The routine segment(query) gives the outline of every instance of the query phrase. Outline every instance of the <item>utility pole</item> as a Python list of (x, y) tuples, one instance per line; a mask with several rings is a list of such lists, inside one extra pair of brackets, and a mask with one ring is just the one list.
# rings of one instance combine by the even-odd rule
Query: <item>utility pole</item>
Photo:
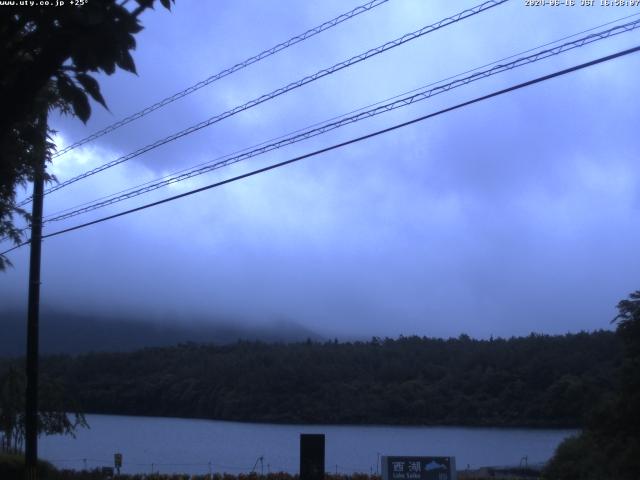
[(37, 162), (34, 171), (31, 229), (27, 328), (26, 371), (25, 437), (25, 470), (26, 480), (38, 480), (37, 466), (38, 452), (38, 392), (39, 348), (39, 314), (40, 292), (40, 276), (42, 229), (44, 177), (47, 151), (47, 113), (48, 105), (45, 105), (38, 121), (42, 136)]

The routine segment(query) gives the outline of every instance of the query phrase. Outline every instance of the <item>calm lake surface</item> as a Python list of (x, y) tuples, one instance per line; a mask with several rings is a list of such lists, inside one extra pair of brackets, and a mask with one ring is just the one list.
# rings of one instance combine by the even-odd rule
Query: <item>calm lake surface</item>
[[(455, 456), (458, 469), (486, 466), (518, 465), (521, 459), (526, 456), (530, 464), (545, 462), (551, 457), (557, 445), (566, 437), (577, 432), (573, 430), (549, 430), (447, 427), (276, 425), (185, 419), (101, 415), (86, 415), (91, 429), (80, 429), (76, 438), (57, 436), (41, 437), (39, 447), (40, 457), (50, 461), (59, 467), (78, 469), (113, 465), (113, 453), (123, 453), (123, 473), (177, 472), (190, 473), (226, 472), (233, 473), (250, 472), (255, 465), (257, 470), (297, 473), (299, 466), (299, 434), (304, 433), (324, 433), (326, 437), (326, 471), (340, 473), (375, 472), (379, 455), (432, 455)], [(263, 455), (262, 467), (257, 459)]]

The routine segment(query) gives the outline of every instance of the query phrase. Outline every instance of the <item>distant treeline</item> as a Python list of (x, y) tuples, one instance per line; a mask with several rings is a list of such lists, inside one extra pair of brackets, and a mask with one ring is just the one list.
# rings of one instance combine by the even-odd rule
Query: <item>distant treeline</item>
[(86, 412), (118, 414), (189, 417), (260, 422), (323, 423), (571, 427), (581, 426), (591, 407), (617, 383), (613, 373), (620, 361), (620, 343), (612, 332), (598, 331), (560, 336), (532, 335), (523, 338), (474, 340), (465, 335), (455, 339), (404, 337), (397, 339), (373, 339), (369, 342), (269, 344), (257, 342), (241, 342), (225, 346), (186, 344), (168, 348), (152, 348), (126, 353), (95, 353), (76, 356), (52, 356), (42, 359), (43, 375), (55, 379)]

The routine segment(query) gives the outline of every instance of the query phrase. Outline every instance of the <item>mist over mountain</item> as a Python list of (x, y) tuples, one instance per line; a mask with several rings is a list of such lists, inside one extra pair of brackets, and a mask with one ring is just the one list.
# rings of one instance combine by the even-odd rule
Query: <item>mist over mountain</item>
[[(287, 320), (275, 320), (266, 324), (254, 325), (220, 319), (216, 319), (206, 322), (202, 319), (170, 323), (166, 321), (161, 322), (154, 319), (131, 318), (91, 314), (71, 314), (45, 309), (40, 314), (40, 353), (44, 355), (49, 354), (77, 354), (89, 352), (98, 352), (129, 351), (147, 347), (171, 346), (180, 343), (192, 342), (222, 344), (232, 343), (238, 340), (259, 340), (267, 342), (292, 342), (305, 340), (309, 338), (315, 341), (323, 340), (322, 336), (294, 322)], [(24, 355), (26, 342), (26, 313), (16, 310), (0, 311), (0, 356), (11, 357)]]

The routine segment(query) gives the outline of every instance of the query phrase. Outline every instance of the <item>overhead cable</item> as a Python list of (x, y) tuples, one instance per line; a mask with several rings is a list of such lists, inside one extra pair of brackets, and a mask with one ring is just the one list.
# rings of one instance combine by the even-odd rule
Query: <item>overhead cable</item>
[(613, 36), (632, 31), (640, 26), (640, 20), (636, 20), (562, 44), (504, 64), (498, 64), (493, 67), (433, 88), (409, 95), (371, 109), (324, 124), (318, 127), (305, 130), (283, 138), (279, 140), (239, 154), (225, 157), (215, 163), (197, 167), (180, 174), (163, 179), (106, 199), (102, 199), (59, 214), (51, 215), (45, 218), (45, 223), (64, 220), (85, 213), (144, 194), (168, 185), (189, 179), (274, 150), (314, 137), (347, 125), (425, 100), (434, 96), (485, 78), (519, 67), (539, 61)]
[(343, 22), (375, 8), (390, 0), (374, 0), (359, 6), (301, 34), (295, 36), (255, 55), (231, 67), (225, 69), (185, 89), (110, 125), (56, 152), (52, 157), (56, 158), (80, 146), (99, 138), (151, 113), (212, 83), (273, 55), (285, 49), (310, 38)]
[[(355, 138), (336, 144), (280, 162), (202, 187), (170, 197), (88, 222), (53, 232), (42, 236), (43, 239), (57, 236), (150, 208), (198, 193), (228, 184), (272, 170), (312, 157), (375, 137), (453, 111), (536, 84), (590, 67), (640, 51), (640, 45), (625, 50), (549, 74), (502, 89), (444, 109)], [(3, 255), (31, 242), (28, 240), (23, 243), (1, 253)]]
[[(501, 4), (505, 3), (510, 0), (488, 0), (488, 1), (410, 33), (365, 52), (289, 84), (232, 109), (217, 115), (181, 131), (156, 141), (137, 150), (51, 187), (45, 190), (45, 194), (51, 193), (78, 181), (130, 160), (149, 151), (188, 135), (234, 115), (277, 97), (302, 86), (356, 64), (391, 49), (442, 28), (478, 14)], [(17, 205), (22, 206), (30, 201), (31, 196)]]
[(153, 179), (98, 198), (68, 207), (50, 214), (44, 218), (49, 218), (109, 199), (140, 189), (148, 185), (172, 179), (184, 173), (194, 171), (202, 167), (258, 148), (293, 135), (363, 111), (382, 104), (423, 90), (429, 87), (445, 82), (499, 63), (504, 62), (566, 40), (633, 17), (638, 17), (640, 13), (635, 13), (580, 31), (546, 43), (482, 65), (411, 90), (380, 101), (375, 102), (351, 111), (288, 133), (259, 143), (205, 162), (173, 172), (158, 179)]

